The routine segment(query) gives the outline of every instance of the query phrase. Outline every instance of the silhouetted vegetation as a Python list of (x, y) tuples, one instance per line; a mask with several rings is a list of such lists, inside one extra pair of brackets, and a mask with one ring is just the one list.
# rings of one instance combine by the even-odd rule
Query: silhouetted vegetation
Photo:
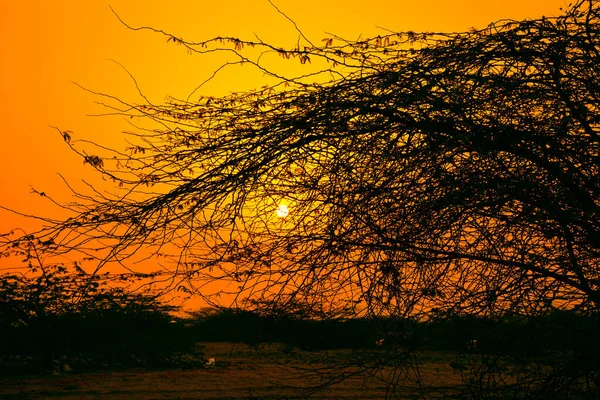
[[(228, 64), (245, 64), (258, 68), (276, 82), (256, 91), (219, 97), (203, 96), (153, 105), (139, 89), (141, 104), (97, 93), (107, 99), (110, 113), (143, 118), (157, 129), (141, 127), (128, 135), (132, 146), (123, 150), (96, 146), (107, 154), (90, 154), (70, 131), (57, 130), (67, 145), (82, 157), (83, 163), (115, 182), (115, 193), (74, 194), (80, 202), (64, 205), (72, 217), (51, 222), (33, 235), (48, 252), (93, 255), (99, 266), (132, 258), (140, 249), (161, 259), (163, 270), (182, 291), (203, 296), (211, 305), (224, 295), (256, 314), (241, 312), (205, 315), (203, 323), (234, 320), (248, 330), (238, 333), (248, 342), (271, 338), (271, 333), (293, 342), (290, 332), (312, 331), (315, 336), (298, 339), (304, 348), (335, 344), (329, 332), (364, 328), (358, 317), (384, 324), (380, 350), (369, 371), (363, 364), (357, 370), (364, 374), (390, 364), (398, 371), (389, 380), (391, 396), (408, 376), (420, 383), (416, 353), (427, 344), (457, 350), (466, 340), (472, 351), (456, 363), (464, 379), (458, 396), (479, 398), (489, 396), (560, 398), (600, 392), (597, 335), (600, 298), (600, 1), (578, 0), (558, 17), (521, 21), (502, 21), (461, 33), (401, 32), (355, 41), (330, 36), (317, 46), (301, 34), (297, 47), (287, 50), (258, 40), (219, 37), (195, 43), (149, 27), (130, 29), (155, 31), (195, 55), (223, 51), (239, 59)], [(312, 67), (301, 77), (285, 77), (265, 66), (269, 53)], [(210, 296), (205, 290), (217, 281), (223, 290)], [(289, 213), (275, 213), (280, 205), (286, 205)], [(235, 336), (237, 326), (222, 334)], [(6, 247), (21, 239), (5, 240)]]
[(0, 276), (0, 374), (11, 374), (59, 371), (65, 368), (76, 371), (99, 369), (111, 369), (135, 366), (150, 366), (183, 365), (187, 362), (202, 365), (202, 354), (187, 355), (195, 350), (195, 338), (184, 326), (184, 321), (171, 315), (175, 308), (159, 301), (156, 296), (148, 292), (135, 293), (117, 285), (119, 281), (142, 278), (123, 275), (115, 276), (108, 273), (91, 276), (78, 267), (66, 267), (61, 264), (37, 267), (28, 267), (25, 274), (5, 274)]
[(245, 310), (223, 309), (207, 309), (193, 314), (188, 318), (188, 324), (198, 341), (216, 341), (241, 342), (252, 345), (263, 343), (284, 343), (305, 350), (314, 350), (352, 348), (377, 348), (379, 340), (381, 346), (397, 345), (410, 346), (407, 341), (402, 341), (402, 331), (410, 332), (418, 350), (446, 351), (456, 353), (466, 352), (475, 353), (500, 353), (517, 357), (537, 359), (558, 359), (566, 353), (591, 355), (600, 351), (596, 344), (600, 338), (600, 322), (597, 317), (581, 316), (569, 311), (558, 311), (536, 317), (516, 316), (493, 319), (468, 315), (457, 315), (431, 321), (421, 322), (408, 319), (402, 323), (403, 330), (394, 331), (399, 322), (384, 318), (363, 318), (324, 320), (314, 319), (301, 319), (283, 315), (273, 316)]
[(465, 386), (463, 390), (447, 390), (446, 396), (481, 398), (537, 398), (541, 399), (594, 398), (594, 392), (600, 384), (600, 319), (596, 316), (583, 316), (571, 311), (557, 311), (535, 317), (514, 315), (496, 319), (466, 315), (449, 315), (430, 321), (417, 321), (409, 319), (399, 321), (384, 317), (374, 318), (325, 320), (300, 318), (296, 315), (287, 315), (227, 309), (219, 310), (210, 309), (195, 313), (188, 325), (200, 341), (219, 341), (242, 342), (258, 348), (264, 343), (279, 343), (285, 345), (285, 351), (353, 349), (359, 352), (349, 362), (359, 362), (362, 367), (373, 369), (396, 365), (398, 358), (414, 354), (419, 359), (440, 355), (456, 373), (460, 373)]
[[(197, 342), (219, 341), (240, 342), (259, 347), (265, 343), (281, 343), (291, 351), (296, 348), (302, 350), (330, 350), (351, 348), (364, 353), (360, 363), (378, 365), (394, 362), (384, 355), (390, 352), (425, 354), (429, 352), (445, 352), (452, 368), (464, 374), (465, 381), (475, 397), (494, 394), (518, 398), (517, 393), (537, 394), (541, 398), (567, 392), (572, 396), (573, 384), (563, 387), (565, 374), (572, 380), (586, 380), (591, 387), (597, 386), (600, 352), (597, 344), (600, 339), (600, 322), (597, 317), (579, 315), (571, 311), (557, 311), (535, 317), (516, 316), (493, 319), (468, 315), (445, 315), (429, 321), (399, 320), (385, 317), (316, 319), (296, 305), (297, 312), (288, 314), (282, 309), (264, 308), (260, 311), (225, 309), (206, 309), (183, 319), (170, 316), (175, 307), (163, 304), (154, 295), (129, 293), (110, 284), (111, 274), (92, 276), (77, 268), (70, 269), (60, 265), (53, 265), (40, 270), (30, 267), (30, 276), (7, 274), (0, 277), (0, 355), (3, 374), (12, 374), (95, 370), (133, 367), (203, 366), (203, 359), (196, 349)], [(486, 366), (486, 376), (503, 380), (524, 376), (535, 387), (525, 392), (523, 382), (515, 388), (510, 385), (481, 386), (481, 380), (469, 373)]]
[(252, 311), (227, 309), (220, 310), (211, 309), (194, 313), (191, 319), (191, 326), (200, 341), (219, 341), (240, 342), (251, 345), (258, 345), (262, 343), (281, 343), (304, 350), (343, 349), (341, 348), (372, 348), (380, 337), (380, 332), (373, 328), (373, 321), (368, 319), (360, 320), (356, 319), (348, 320), (314, 320), (298, 319), (291, 315), (262, 315)]

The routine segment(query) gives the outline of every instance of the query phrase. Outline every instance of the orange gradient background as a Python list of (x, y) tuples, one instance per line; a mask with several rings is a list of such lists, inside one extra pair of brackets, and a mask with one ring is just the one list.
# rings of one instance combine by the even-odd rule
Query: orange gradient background
[[(189, 41), (201, 41), (216, 36), (235, 36), (252, 41), (256, 36), (279, 47), (294, 48), (299, 36), (291, 23), (274, 9), (267, 0), (231, 0), (215, 1), (193, 0), (99, 0), (3, 1), (0, 19), (0, 109), (2, 125), (2, 140), (0, 146), (0, 205), (25, 213), (59, 217), (64, 214), (46, 199), (31, 193), (31, 187), (45, 192), (60, 202), (70, 201), (69, 193), (58, 172), (78, 189), (86, 190), (81, 179), (110, 188), (109, 182), (103, 183), (81, 159), (69, 150), (53, 126), (73, 131), (73, 139), (88, 139), (109, 146), (120, 146), (120, 131), (131, 128), (122, 117), (94, 117), (86, 115), (104, 111), (94, 102), (100, 99), (76, 86), (72, 82), (131, 101), (139, 100), (132, 78), (111, 59), (123, 65), (137, 80), (144, 93), (154, 102), (159, 103), (167, 96), (184, 99), (225, 61), (224, 55), (190, 55), (180, 46), (166, 42), (166, 37), (147, 31), (132, 31), (123, 26), (112, 12), (110, 6), (131, 26), (152, 26)], [(465, 31), (472, 27), (481, 28), (494, 20), (534, 18), (559, 15), (566, 0), (513, 0), (493, 1), (471, 0), (389, 0), (368, 2), (351, 0), (274, 0), (275, 4), (297, 23), (307, 37), (316, 44), (331, 33), (352, 40), (386, 33), (381, 28), (396, 31)], [(218, 76), (194, 95), (218, 95), (262, 86), (259, 74), (247, 68), (232, 67)], [(35, 228), (39, 223), (0, 209), (0, 234), (16, 227)], [(291, 60), (290, 71), (298, 71), (298, 61)]]

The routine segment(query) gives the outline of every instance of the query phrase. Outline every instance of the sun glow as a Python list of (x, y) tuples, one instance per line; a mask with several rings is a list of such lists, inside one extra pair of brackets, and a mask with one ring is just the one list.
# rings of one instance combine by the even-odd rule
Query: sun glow
[(288, 216), (289, 212), (288, 206), (284, 204), (280, 204), (277, 209), (276, 212), (276, 213), (280, 218), (284, 218)]

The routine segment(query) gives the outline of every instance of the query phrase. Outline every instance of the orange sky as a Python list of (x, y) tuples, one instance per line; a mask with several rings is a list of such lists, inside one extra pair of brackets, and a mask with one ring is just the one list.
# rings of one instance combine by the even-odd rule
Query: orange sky
[[(82, 188), (81, 177), (97, 182), (75, 154), (69, 152), (52, 125), (74, 132), (74, 138), (86, 138), (110, 145), (117, 142), (120, 131), (129, 127), (123, 119), (115, 117), (90, 117), (85, 115), (101, 111), (93, 102), (98, 99), (73, 85), (73, 81), (94, 90), (112, 94), (128, 100), (137, 100), (135, 88), (126, 73), (109, 59), (115, 59), (130, 71), (151, 100), (159, 102), (168, 95), (183, 99), (224, 61), (220, 56), (188, 55), (181, 47), (167, 43), (165, 38), (149, 32), (134, 32), (125, 28), (111, 12), (109, 5), (132, 26), (147, 25), (162, 29), (188, 40), (201, 40), (220, 35), (253, 39), (255, 33), (262, 39), (282, 47), (294, 47), (298, 36), (292, 25), (265, 0), (224, 0), (220, 1), (182, 0), (167, 2), (163, 0), (96, 0), (12, 1), (2, 0), (0, 19), (0, 109), (3, 125), (0, 155), (0, 205), (24, 212), (59, 216), (45, 199), (30, 193), (32, 186), (53, 196), (60, 201), (69, 201), (69, 196), (57, 173), (62, 174), (77, 187)], [(391, 0), (366, 2), (350, 0), (275, 0), (276, 4), (291, 17), (311, 40), (320, 43), (328, 31), (351, 40), (383, 33), (377, 26), (396, 31), (453, 31), (485, 26), (488, 22), (504, 18), (518, 19), (557, 15), (566, 0), (514, 0), (492, 1), (470, 0)], [(197, 94), (215, 95), (262, 86), (251, 72), (236, 68), (222, 75)], [(0, 210), (0, 232), (5, 232), (16, 226), (33, 226), (5, 211)]]

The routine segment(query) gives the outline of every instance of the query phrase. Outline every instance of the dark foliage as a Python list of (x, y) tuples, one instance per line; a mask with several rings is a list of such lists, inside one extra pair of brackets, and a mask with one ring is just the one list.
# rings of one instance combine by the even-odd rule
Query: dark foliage
[[(175, 308), (162, 303), (151, 293), (132, 293), (125, 288), (116, 286), (115, 281), (135, 279), (130, 276), (114, 276), (107, 274), (91, 276), (78, 267), (68, 268), (57, 264), (36, 268), (30, 267), (26, 274), (5, 274), (0, 277), (0, 344), (1, 374), (47, 372), (68, 364), (70, 369), (81, 371), (101, 368), (110, 369), (132, 366), (154, 366), (182, 364), (181, 356), (194, 350), (195, 338), (184, 326), (184, 321), (171, 315)], [(202, 363), (201, 354), (195, 354), (196, 362)]]
[(402, 332), (411, 332), (414, 338), (414, 349), (444, 351), (456, 353), (468, 352), (479, 353), (500, 353), (529, 359), (559, 358), (568, 353), (579, 355), (594, 354), (600, 350), (596, 344), (600, 339), (600, 322), (598, 317), (581, 316), (569, 311), (558, 311), (536, 317), (516, 316), (493, 319), (468, 315), (458, 315), (427, 322), (421, 322), (408, 319), (401, 323), (384, 317), (322, 320), (318, 319), (300, 319), (293, 315), (271, 315), (247, 310), (225, 309), (206, 309), (192, 314), (186, 322), (200, 341), (244, 342), (248, 344), (269, 343), (286, 343), (307, 350), (350, 348), (374, 348), (379, 340), (388, 345), (395, 342), (405, 347), (410, 346), (406, 341), (399, 343)]
[[(387, 318), (339, 319), (329, 320), (301, 318), (296, 314), (285, 315), (282, 311), (275, 313), (227, 309), (209, 309), (194, 314), (188, 324), (200, 341), (219, 341), (240, 342), (259, 347), (263, 343), (281, 343), (286, 349), (317, 350), (354, 349), (358, 351), (352, 362), (360, 362), (364, 368), (379, 370), (384, 367), (395, 366), (399, 358), (411, 359), (432, 352), (445, 354), (450, 366), (463, 377), (465, 388), (455, 393), (458, 398), (534, 398), (541, 399), (594, 398), (594, 393), (599, 384), (600, 356), (600, 319), (596, 316), (581, 316), (571, 311), (558, 311), (533, 317), (516, 315), (495, 319), (466, 315), (445, 316), (429, 322), (421, 322), (409, 319), (402, 321)], [(446, 392), (449, 397), (454, 390)]]
[(191, 325), (199, 341), (219, 341), (240, 342), (252, 345), (258, 345), (262, 343), (280, 343), (305, 350), (344, 349), (351, 348), (373, 348), (380, 337), (380, 331), (372, 328), (378, 322), (368, 319), (358, 319), (344, 320), (334, 319), (330, 320), (300, 319), (292, 315), (267, 315), (245, 310), (224, 309), (220, 310), (211, 309), (193, 314)]

